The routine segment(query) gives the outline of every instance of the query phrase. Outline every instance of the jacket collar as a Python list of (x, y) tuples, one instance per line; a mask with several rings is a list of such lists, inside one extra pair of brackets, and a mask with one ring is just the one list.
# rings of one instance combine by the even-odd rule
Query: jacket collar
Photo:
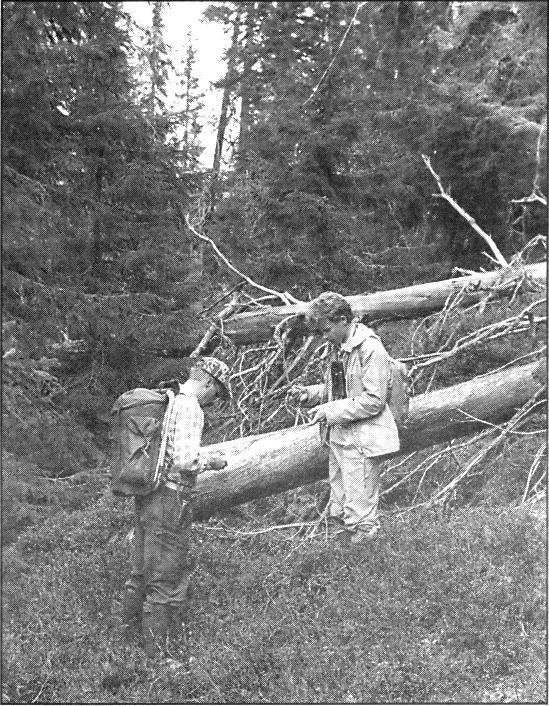
[(346, 353), (351, 353), (352, 350), (360, 345), (368, 338), (376, 335), (373, 331), (362, 323), (353, 323), (354, 329), (347, 341), (342, 344), (339, 350)]

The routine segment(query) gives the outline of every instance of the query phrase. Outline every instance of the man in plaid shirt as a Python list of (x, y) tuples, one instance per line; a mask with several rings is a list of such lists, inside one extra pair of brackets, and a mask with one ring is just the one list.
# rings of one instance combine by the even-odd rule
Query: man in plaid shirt
[(206, 462), (200, 458), (200, 446), (204, 420), (203, 407), (211, 405), (217, 398), (230, 398), (229, 371), (227, 366), (216, 358), (204, 357), (195, 362), (190, 372), (189, 379), (183, 384), (176, 383), (176, 395), (168, 422), (167, 447), (160, 486), (147, 496), (135, 496), (135, 532), (132, 551), (132, 568), (130, 578), (127, 582), (122, 621), (130, 625), (141, 616), (145, 651), (150, 658), (164, 653), (171, 621), (175, 619), (182, 630), (187, 606), (187, 595), (192, 567), (189, 555), (189, 549), (192, 519), (192, 497), (197, 474), (206, 469), (219, 470), (227, 465), (222, 457), (210, 457)]

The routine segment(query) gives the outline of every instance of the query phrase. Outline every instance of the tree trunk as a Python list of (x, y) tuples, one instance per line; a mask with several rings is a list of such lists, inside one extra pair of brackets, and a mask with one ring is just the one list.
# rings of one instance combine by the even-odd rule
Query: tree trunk
[(255, 9), (252, 3), (245, 6), (245, 11), (246, 16), (245, 25), (246, 29), (244, 51), (244, 64), (240, 84), (240, 91), (241, 103), (237, 158), (236, 163), (236, 169), (239, 171), (244, 171), (247, 164), (247, 153), (250, 127), (251, 93), (250, 79), (252, 66), (256, 58), (252, 52), (255, 17)]
[[(461, 303), (465, 306), (480, 300), (494, 284), (500, 281), (501, 272), (493, 272), (375, 293), (368, 295), (347, 296), (354, 312), (366, 322), (376, 319), (384, 320), (414, 318), (443, 308), (449, 295), (460, 291), (465, 286), (470, 287)], [(288, 305), (279, 307), (268, 307), (235, 315), (224, 322), (223, 334), (231, 338), (235, 345), (249, 344), (270, 339), (277, 324), (287, 317), (302, 314), (305, 305)], [(519, 278), (524, 274), (542, 286), (546, 281), (546, 262), (525, 266), (523, 273), (513, 273), (500, 282), (502, 286), (494, 290), (494, 296), (500, 296), (513, 292)], [(165, 349), (148, 342), (146, 346), (140, 347), (137, 352), (162, 357), (188, 357), (206, 331), (205, 326), (183, 347)], [(82, 340), (51, 344), (51, 354), (62, 359), (74, 359), (88, 352), (87, 344)], [(21, 281), (21, 277), (17, 275), (16, 282)]]
[(101, 211), (100, 206), (102, 197), (103, 185), (103, 165), (102, 163), (104, 151), (105, 150), (101, 149), (98, 158), (98, 163), (95, 170), (94, 179), (94, 183), (95, 211), (93, 216), (92, 245), (92, 269), (97, 272), (102, 260), (102, 244)]
[(228, 60), (227, 71), (217, 132), (213, 164), (212, 169), (212, 178), (210, 186), (210, 199), (209, 212), (214, 211), (217, 193), (217, 186), (221, 165), (221, 160), (224, 138), (229, 119), (229, 115), (228, 111), (230, 102), (231, 90), (233, 88), (235, 65), (238, 43), (238, 36), (240, 24), (240, 13), (238, 13), (234, 20), (233, 31), (230, 49), (228, 53)]
[(536, 172), (534, 180), (534, 192), (547, 196), (547, 115), (545, 115), (538, 141), (536, 153)]
[[(364, 321), (415, 318), (443, 308), (449, 296), (467, 288), (462, 304), (466, 306), (478, 301), (495, 285), (494, 296), (502, 296), (513, 292), (518, 281), (524, 274), (544, 285), (546, 281), (546, 262), (525, 266), (524, 271), (505, 270), (417, 285), (399, 289), (378, 292), (371, 294), (350, 296), (346, 297), (356, 315)], [(235, 315), (226, 321), (224, 327), (224, 334), (230, 338), (235, 345), (244, 345), (270, 339), (277, 324), (289, 316), (298, 316), (304, 312), (306, 304), (275, 307), (267, 307)]]
[[(227, 469), (219, 472), (207, 471), (199, 476), (194, 508), (195, 519), (203, 519), (238, 504), (292, 489), (327, 477), (328, 449), (320, 443), (318, 425), (296, 427), (209, 446), (203, 448), (203, 457), (223, 451), (228, 461)], [(451, 440), (486, 427), (483, 423), (472, 418), (497, 423), (508, 419), (542, 387), (546, 360), (537, 362), (478, 377), (463, 383), (412, 398), (407, 427), (401, 430), (401, 454)]]

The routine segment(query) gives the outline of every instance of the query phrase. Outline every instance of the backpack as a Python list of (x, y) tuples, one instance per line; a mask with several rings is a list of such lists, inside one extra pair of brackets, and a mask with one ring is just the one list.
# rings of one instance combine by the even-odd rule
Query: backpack
[(412, 381), (408, 367), (403, 363), (390, 357), (390, 375), (387, 402), (397, 425), (404, 425), (406, 421), (409, 411), (409, 406), (412, 388)]
[(166, 389), (151, 390), (143, 388), (137, 388), (121, 394), (114, 403), (111, 414), (111, 472), (112, 490), (115, 495), (126, 496), (146, 496), (158, 487), (166, 449), (169, 419), (172, 411), (175, 396), (172, 390)]

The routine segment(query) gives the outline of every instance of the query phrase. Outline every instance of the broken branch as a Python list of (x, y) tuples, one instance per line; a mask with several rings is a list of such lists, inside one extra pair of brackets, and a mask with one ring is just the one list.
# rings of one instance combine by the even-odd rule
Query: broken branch
[(482, 230), (473, 217), (464, 210), (448, 193), (444, 188), (441, 182), (441, 178), (434, 170), (431, 164), (430, 158), (422, 154), (423, 160), (436, 181), (440, 191), (440, 196), (446, 200), (470, 225), (475, 231), (488, 245), (495, 257), (496, 262), (503, 267), (507, 267), (508, 263), (492, 238), (483, 230)]
[(301, 302), (286, 292), (282, 293), (259, 284), (255, 282), (250, 278), (238, 270), (227, 258), (220, 250), (212, 239), (198, 232), (191, 224), (189, 218), (189, 214), (185, 215), (185, 223), (192, 233), (199, 239), (209, 244), (222, 262), (233, 272), (246, 281), (249, 285), (258, 289), (268, 294), (273, 295), (279, 298), (286, 304), (300, 304)]

